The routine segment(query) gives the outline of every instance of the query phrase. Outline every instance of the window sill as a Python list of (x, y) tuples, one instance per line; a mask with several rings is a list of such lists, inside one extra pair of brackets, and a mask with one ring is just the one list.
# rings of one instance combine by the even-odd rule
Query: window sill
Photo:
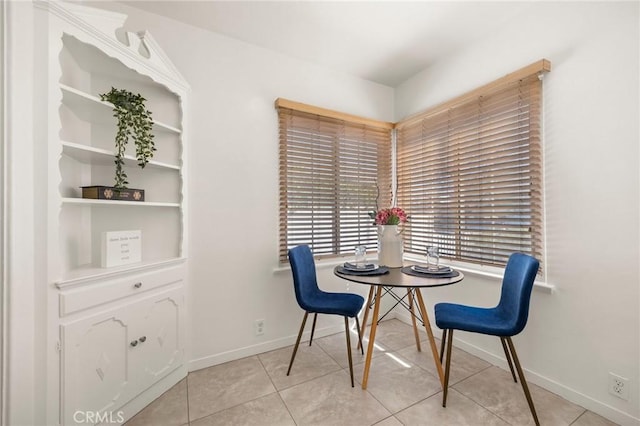
[[(495, 280), (501, 282), (504, 274), (504, 268), (478, 265), (467, 263), (451, 261), (446, 261), (445, 263), (461, 271), (466, 274)], [(556, 286), (543, 281), (534, 281), (534, 288), (545, 293), (553, 293)], [(408, 255), (403, 258), (409, 261), (424, 262), (424, 258), (419, 256), (412, 255)]]
[[(446, 264), (461, 271), (466, 274), (495, 280), (501, 282), (505, 270), (501, 268), (477, 265), (467, 263), (446, 261)], [(335, 258), (318, 261), (316, 261), (316, 269), (327, 269), (332, 268), (345, 262), (350, 257), (342, 257), (340, 258)], [(546, 282), (540, 281), (534, 282), (534, 288), (542, 292), (552, 294), (555, 290), (555, 286)], [(282, 264), (273, 269), (273, 273), (290, 272), (292, 268), (287, 264)], [(404, 260), (411, 262), (424, 262), (424, 257), (412, 255), (405, 255)]]
[[(349, 260), (349, 257), (339, 257), (335, 258), (321, 260), (315, 260), (316, 269), (326, 269), (333, 268), (336, 266), (340, 265)], [(289, 272), (291, 271), (291, 267), (287, 264), (280, 264), (272, 270), (274, 273)]]

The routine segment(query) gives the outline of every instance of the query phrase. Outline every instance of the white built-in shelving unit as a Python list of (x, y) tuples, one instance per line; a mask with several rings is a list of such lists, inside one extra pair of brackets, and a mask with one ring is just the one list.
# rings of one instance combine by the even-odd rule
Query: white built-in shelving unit
[[(95, 419), (126, 420), (186, 375), (185, 354), (186, 237), (185, 148), (185, 108), (188, 85), (148, 32), (124, 31), (126, 15), (58, 1), (35, 1), (37, 24), (43, 31), (38, 35), (39, 69), (36, 85), (42, 92), (41, 114), (43, 127), (38, 132), (48, 171), (42, 194), (46, 194), (46, 258), (48, 347), (53, 348), (47, 355), (47, 421), (51, 424), (85, 424), (89, 413), (95, 413)], [(112, 87), (142, 94), (153, 117), (153, 133), (157, 152), (144, 169), (137, 166), (134, 143), (130, 140), (125, 161), (129, 188), (145, 189), (145, 202), (83, 199), (81, 186), (113, 186), (115, 172), (114, 147), (116, 124), (111, 104), (100, 99), (100, 94), (109, 92)], [(108, 268), (101, 267), (103, 232), (138, 230), (142, 232), (141, 262)]]

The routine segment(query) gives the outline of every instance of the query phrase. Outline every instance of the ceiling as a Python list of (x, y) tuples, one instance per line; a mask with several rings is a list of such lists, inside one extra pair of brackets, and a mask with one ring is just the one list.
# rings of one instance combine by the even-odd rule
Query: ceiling
[(122, 1), (129, 5), (291, 56), (392, 87), (396, 86), (437, 61), (488, 34), (526, 11), (531, 3), (522, 2), (446, 1), (232, 1), (138, 1)]

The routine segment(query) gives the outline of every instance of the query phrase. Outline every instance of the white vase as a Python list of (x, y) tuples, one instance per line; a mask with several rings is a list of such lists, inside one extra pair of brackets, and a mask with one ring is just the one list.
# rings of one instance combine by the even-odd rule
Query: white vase
[(403, 267), (403, 244), (401, 232), (398, 225), (378, 225), (378, 259), (380, 264), (389, 267)]

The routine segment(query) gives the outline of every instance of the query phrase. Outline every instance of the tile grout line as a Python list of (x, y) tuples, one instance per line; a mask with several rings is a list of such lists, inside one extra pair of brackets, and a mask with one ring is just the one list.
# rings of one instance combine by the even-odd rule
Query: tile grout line
[(514, 426), (511, 422), (504, 418), (500, 415), (489, 408), (485, 406), (478, 401), (477, 401), (470, 396), (466, 394), (454, 387), (454, 386), (463, 382), (493, 367), (500, 368), (496, 365), (491, 364), (487, 367), (459, 381), (453, 385), (451, 385), (451, 388), (455, 389), (460, 395), (468, 399), (474, 403), (508, 424)]
[[(274, 383), (274, 387), (279, 394), (282, 391), (287, 390), (299, 385), (318, 379), (318, 378), (325, 377), (331, 374), (335, 373), (339, 371), (343, 371), (344, 369), (340, 364), (323, 349), (320, 345), (316, 345), (336, 364), (338, 368), (335, 370), (327, 372), (326, 373), (316, 377), (310, 378), (301, 382), (288, 386), (282, 389), (277, 389)], [(271, 381), (271, 377), (267, 371), (267, 374)], [(306, 343), (306, 341), (299, 343)], [(280, 349), (286, 349), (285, 347)], [(293, 345), (290, 346), (293, 347)]]
[[(260, 364), (269, 380), (271, 381), (275, 391), (271, 393), (265, 395), (259, 396), (254, 398), (237, 404), (217, 411), (198, 418), (192, 421), (197, 421), (211, 416), (219, 414), (223, 412), (240, 406), (250, 402), (256, 401), (261, 398), (265, 397), (274, 393), (278, 393), (277, 389), (273, 383), (270, 376), (259, 358), (258, 355), (251, 355), (234, 361), (249, 359), (255, 357)], [(210, 368), (225, 364), (225, 363), (220, 364), (204, 368)], [(233, 360), (228, 362), (234, 362)], [(187, 396), (188, 394), (188, 388), (187, 390)], [(191, 421), (189, 418), (189, 424)]]
[[(367, 389), (362, 391), (364, 391), (387, 411), (391, 414), (390, 415), (372, 424), (371, 426), (373, 426), (391, 417), (394, 417), (394, 413), (389, 410), (386, 406)], [(342, 367), (337, 360), (322, 347), (322, 345), (318, 345), (323, 352), (330, 358), (335, 362), (336, 362), (343, 372), (348, 375), (350, 373), (347, 371), (349, 368), (348, 364), (346, 367)], [(355, 378), (355, 368), (357, 364), (353, 365), (354, 371), (354, 379), (359, 386), (357, 386), (361, 388), (361, 384)], [(364, 336), (362, 336), (362, 345), (364, 346), (365, 342)], [(345, 332), (340, 332), (338, 333), (334, 333), (333, 335), (341, 334)]]
[(577, 421), (586, 414), (588, 410), (586, 409), (575, 419), (568, 425), (570, 426), (576, 424)]
[[(368, 393), (386, 409), (391, 413), (390, 417), (394, 417), (398, 422), (403, 423), (394, 416), (399, 413), (424, 401), (442, 392), (442, 390), (437, 391), (434, 393), (401, 409), (396, 412), (392, 412), (380, 401), (372, 394), (367, 390)], [(410, 364), (438, 381), (439, 379), (429, 371), (417, 364), (411, 362)], [(392, 354), (401, 358), (405, 358), (399, 352), (414, 346), (414, 344), (411, 344), (404, 347), (394, 351), (390, 351), (386, 352)]]
[(256, 356), (266, 375), (268, 376), (271, 383), (275, 390), (275, 392), (282, 403), (294, 424), (297, 425), (297, 423), (295, 419), (288, 406), (282, 397), (281, 392), (277, 387), (273, 381), (272, 377), (271, 376), (264, 365), (264, 364), (258, 353)]
[(189, 378), (190, 372), (187, 372), (187, 376), (185, 377), (186, 393), (187, 413), (187, 425), (191, 424), (190, 412), (189, 395)]

